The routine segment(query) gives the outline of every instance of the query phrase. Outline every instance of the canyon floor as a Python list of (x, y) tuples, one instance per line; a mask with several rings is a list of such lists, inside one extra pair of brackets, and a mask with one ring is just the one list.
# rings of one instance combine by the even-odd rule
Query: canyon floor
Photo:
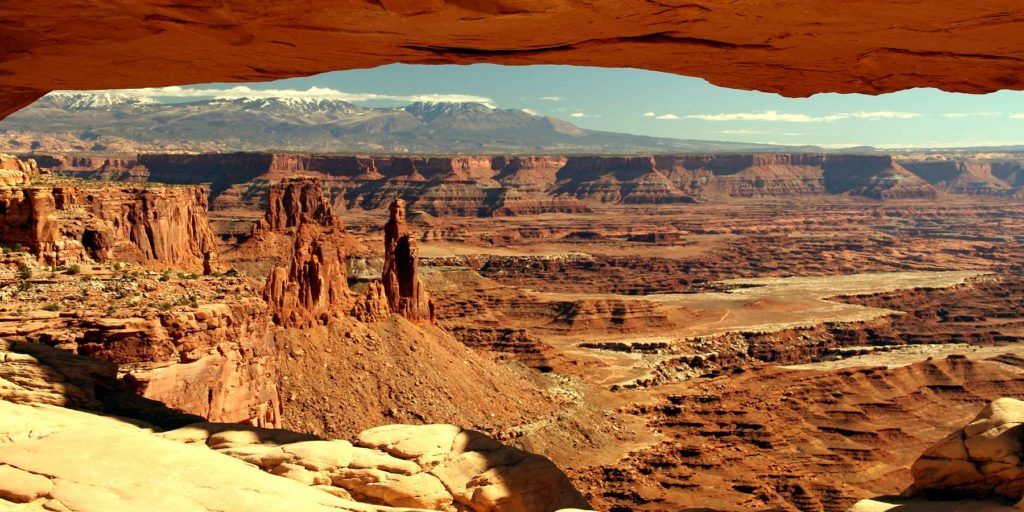
[[(62, 351), (103, 361), (99, 371), (127, 388), (61, 394), (64, 376), (28, 394), (54, 404), (127, 416), (170, 430), (196, 419), (282, 428), (344, 443), (379, 425), (451, 423), (552, 460), (597, 511), (766, 510), (841, 512), (863, 498), (898, 494), (912, 483), (910, 466), (926, 448), (961, 426), (993, 399), (1024, 395), (1024, 208), (1012, 197), (952, 196), (881, 200), (841, 194), (638, 205), (595, 203), (568, 212), (484, 217), (435, 215), (397, 200), (387, 209), (346, 209), (312, 177), (255, 185), (232, 207), (209, 210), (203, 187), (91, 180), (42, 173), (30, 188), (14, 173), (4, 195), (6, 236), (26, 239), (0, 254), (0, 336), (17, 346)], [(356, 484), (364, 476), (331, 480), (368, 504), (406, 506), (408, 496), (379, 495)], [(326, 473), (313, 475), (257, 457), (256, 466), (303, 481), (327, 482)], [(416, 507), (462, 507), (464, 495), (454, 491)], [(152, 405), (117, 405), (124, 391), (144, 396)], [(575, 506), (583, 500), (572, 490), (556, 503)], [(331, 467), (339, 474), (366, 468)]]
[[(410, 213), (411, 227), (424, 233), (421, 248), (424, 280), (437, 302), (439, 323), (467, 345), (493, 354), (510, 365), (535, 369), (552, 386), (570, 388), (575, 415), (602, 418), (613, 430), (594, 436), (564, 420), (509, 429), (504, 436), (554, 459), (569, 473), (599, 511), (754, 510), (843, 511), (864, 497), (898, 493), (910, 484), (909, 466), (922, 450), (967, 420), (992, 398), (1024, 394), (1024, 350), (1017, 344), (1024, 336), (1023, 213), (1016, 203), (978, 198), (944, 201), (872, 201), (835, 197), (812, 200), (744, 200), (729, 204), (594, 207), (594, 213), (462, 219)], [(350, 230), (369, 244), (374, 243), (373, 223), (365, 211), (346, 213)]]

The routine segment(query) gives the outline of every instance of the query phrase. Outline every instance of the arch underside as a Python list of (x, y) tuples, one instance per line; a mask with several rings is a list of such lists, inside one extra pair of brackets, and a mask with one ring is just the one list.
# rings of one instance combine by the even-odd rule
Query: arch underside
[(720, 86), (802, 96), (823, 92), (885, 93), (919, 86), (974, 93), (1024, 88), (1024, 4), (1001, 1), (951, 2), (940, 0), (897, 2), (882, 0), (823, 2), (819, 0), (700, 1), (660, 0), (371, 0), (270, 2), (258, 0), (165, 2), (157, 0), (86, 2), (67, 0), (7, 0), (0, 7), (0, 116), (10, 114), (50, 90), (128, 88), (210, 82), (253, 82), (394, 63), (461, 64), (484, 62), (515, 65), (552, 64), (639, 68), (704, 78)]

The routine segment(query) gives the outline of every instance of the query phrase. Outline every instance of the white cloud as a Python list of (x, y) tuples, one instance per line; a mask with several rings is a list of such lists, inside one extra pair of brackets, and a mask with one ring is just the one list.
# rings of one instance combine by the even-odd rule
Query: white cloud
[(539, 98), (540, 100), (547, 101), (552, 101), (554, 102), (561, 101), (565, 98), (558, 96), (544, 96)]
[(647, 112), (642, 115), (645, 117), (656, 117), (656, 113), (652, 112)]
[(522, 112), (535, 116), (539, 115), (538, 114), (538, 112), (532, 109), (526, 108), (521, 109)]
[(876, 111), (874, 112), (856, 112), (848, 114), (849, 116), (857, 118), (868, 119), (912, 119), (920, 116), (920, 114), (911, 112), (891, 111)]
[(570, 117), (576, 118), (580, 118), (587, 117), (585, 113), (581, 112), (575, 112), (570, 115)]
[(115, 92), (142, 97), (186, 99), (219, 98), (240, 98), (244, 97), (259, 98), (281, 97), (288, 98), (331, 99), (353, 102), (377, 101), (396, 101), (415, 102), (419, 101), (447, 103), (463, 102), (482, 103), (493, 108), (494, 102), (490, 97), (462, 94), (447, 94), (431, 93), (407, 95), (394, 95), (370, 93), (352, 93), (324, 87), (311, 87), (307, 89), (254, 89), (248, 86), (236, 86), (225, 89), (173, 86), (168, 87), (137, 89), (128, 89), (113, 91), (82, 91), (86, 92)]
[(918, 113), (887, 111), (840, 113), (821, 116), (813, 116), (805, 114), (797, 114), (774, 111), (763, 111), (765, 112), (741, 113), (701, 114), (685, 116), (688, 118), (709, 121), (749, 121), (806, 123), (813, 122), (830, 122), (853, 118), (866, 119), (908, 119), (918, 117)]
[(667, 113), (656, 117), (657, 119), (664, 120), (676, 120), (680, 119), (680, 117), (674, 114), (670, 113)]
[(1013, 114), (1009, 116), (1012, 119), (1024, 119), (1024, 114), (1018, 113), (1017, 114)]
[(962, 118), (975, 117), (993, 117), (1005, 115), (1004, 113), (996, 112), (974, 112), (972, 113), (950, 113), (942, 114), (942, 117), (954, 119)]

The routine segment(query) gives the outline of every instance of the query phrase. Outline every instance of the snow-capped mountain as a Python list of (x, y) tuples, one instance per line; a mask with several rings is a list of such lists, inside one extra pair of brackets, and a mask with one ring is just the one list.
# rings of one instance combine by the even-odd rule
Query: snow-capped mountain
[(42, 103), (48, 103), (69, 111), (92, 110), (108, 110), (120, 107), (133, 107), (160, 104), (155, 99), (114, 92), (91, 93), (87, 92), (59, 91), (49, 93), (38, 101)]
[(281, 112), (291, 112), (302, 114), (330, 112), (334, 113), (351, 114), (358, 112), (363, 109), (351, 103), (342, 100), (311, 97), (262, 97), (245, 96), (241, 97), (216, 97), (209, 101), (209, 105), (233, 106), (242, 108)]
[(33, 148), (60, 147), (83, 151), (102, 151), (106, 148), (121, 148), (217, 150), (285, 150), (335, 152), (490, 153), (521, 152), (595, 152), (768, 151), (793, 148), (771, 145), (677, 140), (587, 130), (561, 119), (537, 116), (522, 110), (497, 108), (481, 103), (416, 102), (402, 107), (366, 108), (341, 100), (322, 97), (228, 96), (177, 103), (162, 103), (127, 93), (106, 91), (100, 92), (55, 92), (0, 122), (0, 133), (6, 133), (4, 138)]
[(477, 103), (469, 102), (463, 103), (441, 102), (415, 102), (401, 109), (426, 121), (432, 120), (442, 116), (464, 116), (485, 115), (496, 109), (482, 103)]

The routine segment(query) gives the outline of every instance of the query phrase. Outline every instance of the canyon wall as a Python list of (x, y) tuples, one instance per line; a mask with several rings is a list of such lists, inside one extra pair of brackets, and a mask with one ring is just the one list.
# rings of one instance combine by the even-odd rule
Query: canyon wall
[(384, 209), (395, 199), (405, 200), (410, 208), (438, 216), (498, 216), (589, 212), (595, 204), (657, 204), (707, 202), (732, 198), (777, 197), (830, 194), (865, 197), (877, 200), (933, 198), (940, 194), (1021, 196), (1024, 189), (1024, 163), (1012, 160), (987, 162), (955, 157), (916, 161), (875, 154), (715, 154), (632, 156), (465, 156), (441, 157), (358, 156), (234, 153), (198, 155), (140, 155), (137, 160), (55, 157), (40, 158), (44, 169), (51, 165), (65, 175), (118, 180), (147, 176), (150, 181), (180, 184), (211, 183), (210, 209), (221, 211), (265, 211), (271, 185), (282, 179), (301, 177), (320, 179), (333, 209)]
[(129, 188), (113, 186), (87, 189), (74, 186), (23, 186), (0, 188), (0, 241), (27, 247), (48, 265), (64, 265), (88, 261), (129, 261), (161, 268), (175, 268), (208, 273), (218, 269), (216, 242), (208, 221), (206, 192), (200, 188)]
[(103, 318), (99, 312), (54, 323), (38, 334), (37, 340), (64, 350), (117, 364), (121, 378), (131, 390), (146, 398), (159, 401), (170, 407), (214, 421), (242, 422), (260, 426), (280, 426), (281, 405), (277, 384), (276, 350), (265, 305), (254, 297), (243, 297), (216, 303), (200, 304), (188, 311), (175, 311), (147, 317)]
[(968, 195), (1005, 196), (1013, 194), (1015, 186), (1019, 187), (1017, 177), (1021, 166), (1020, 162), (1001, 162), (961, 161), (949, 159), (943, 160), (912, 162), (903, 163), (904, 167), (936, 187), (950, 193)]

